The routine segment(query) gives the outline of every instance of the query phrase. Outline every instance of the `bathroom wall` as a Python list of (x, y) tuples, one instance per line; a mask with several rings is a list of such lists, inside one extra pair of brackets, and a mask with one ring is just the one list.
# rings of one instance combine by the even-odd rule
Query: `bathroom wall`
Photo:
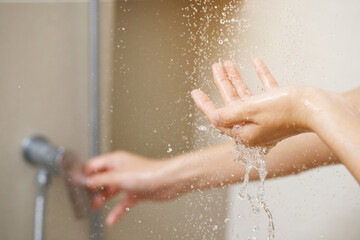
[[(37, 190), (35, 177), (37, 169), (25, 163), (21, 155), (21, 143), (22, 139), (34, 134), (42, 134), (49, 138), (54, 144), (72, 148), (86, 158), (88, 153), (88, 42), (87, 3), (56, 2), (58, 3), (19, 1), (0, 1), (0, 128), (1, 135), (0, 142), (0, 213), (0, 239), (32, 239), (35, 198)], [(59, 239), (89, 239), (88, 221), (75, 221), (73, 215), (63, 183), (59, 177), (54, 177), (49, 187), (46, 217), (46, 225), (45, 238), (54, 240)]]
[[(360, 19), (360, 1), (288, 1), (276, 0), (274, 1), (247, 1), (242, 4), (242, 17), (245, 23), (241, 29), (246, 29), (245, 34), (239, 34), (238, 56), (234, 59), (243, 68), (242, 73), (244, 78), (252, 87), (254, 91), (259, 92), (259, 81), (251, 65), (251, 59), (258, 56), (264, 59), (281, 85), (297, 84), (314, 86), (337, 92), (343, 92), (359, 86), (359, 69), (358, 65), (360, 30), (357, 25)], [(275, 180), (267, 180), (265, 186), (267, 199), (274, 218), (276, 239), (326, 239), (330, 240), (343, 239), (352, 240), (359, 239), (360, 231), (357, 225), (360, 219), (360, 193), (359, 186), (354, 179), (342, 165), (333, 167), (325, 167), (297, 175)], [(240, 186), (233, 186), (230, 191), (230, 198), (233, 199), (228, 208), (231, 224), (227, 229), (228, 239), (246, 239), (250, 236), (255, 236), (259, 239), (264, 239), (267, 231), (267, 220), (265, 215), (254, 217), (249, 216), (249, 203), (236, 198)], [(256, 224), (260, 230), (252, 231)], [(251, 189), (256, 192), (254, 184)]]
[[(100, 3), (101, 94), (102, 152), (123, 149), (155, 158), (167, 158), (186, 151), (226, 140), (211, 136), (208, 132), (199, 131), (199, 126), (208, 126), (189, 99), (189, 91), (196, 86), (208, 91), (219, 102), (212, 83), (209, 67), (212, 62), (229, 58), (234, 59), (241, 69), (244, 77), (255, 92), (260, 92), (258, 81), (252, 69), (250, 59), (256, 56), (263, 57), (281, 84), (306, 84), (341, 92), (355, 87), (358, 83), (356, 76), (359, 69), (356, 64), (360, 49), (357, 45), (360, 33), (357, 28), (359, 3), (353, 0), (345, 3), (337, 1), (249, 1), (239, 4), (241, 24), (237, 25), (232, 44), (217, 44), (219, 24), (209, 24), (202, 34), (210, 41), (205, 47), (199, 39), (189, 48), (189, 34), (182, 8), (188, 6), (189, 1), (168, 0), (118, 1), (105, 0)], [(0, 203), (0, 239), (28, 239), (32, 235), (34, 206), (36, 190), (34, 168), (24, 163), (20, 153), (20, 145), (23, 138), (36, 133), (46, 134), (55, 144), (76, 149), (86, 159), (88, 152), (88, 26), (88, 1), (0, 0), (0, 128), (2, 135), (0, 153), (0, 180), (1, 184)], [(359, 231), (356, 227), (360, 214), (358, 185), (342, 166), (324, 168), (299, 175), (266, 182), (266, 194), (274, 216), (277, 239), (358, 239)], [(266, 233), (266, 217), (249, 218), (249, 203), (237, 201), (238, 186), (233, 186), (229, 193), (229, 205), (227, 206), (225, 189), (188, 194), (174, 201), (163, 203), (143, 203), (133, 209), (113, 228), (104, 228), (105, 239), (224, 239), (226, 226), (228, 239), (245, 239), (253, 234), (253, 225), (259, 225), (258, 239)], [(54, 177), (49, 192), (46, 234), (47, 239), (89, 239), (88, 222), (75, 222), (61, 179)], [(224, 225), (227, 208), (231, 222)], [(228, 1), (219, 1), (219, 6), (225, 7)], [(198, 16), (190, 20), (201, 23)], [(208, 53), (199, 54), (200, 48)]]
[[(33, 233), (33, 219), (36, 190), (35, 178), (37, 169), (24, 163), (20, 151), (21, 139), (33, 134), (45, 134), (54, 144), (76, 149), (86, 160), (88, 152), (88, 1), (40, 1), (26, 0), (12, 1), (0, 0), (0, 65), (1, 79), (0, 106), (2, 111), (0, 125), (2, 134), (0, 155), (2, 159), (0, 177), (2, 185), (1, 202), (0, 239), (28, 239)], [(124, 149), (155, 158), (167, 158), (202, 145), (193, 138), (192, 115), (194, 111), (189, 92), (193, 87), (193, 83), (185, 73), (194, 69), (187, 62), (195, 58), (187, 48), (187, 55), (183, 56), (186, 40), (179, 35), (186, 30), (179, 11), (187, 1), (128, 1), (127, 5), (120, 1), (100, 1), (100, 70), (102, 148), (104, 152), (119, 149)], [(225, 232), (222, 222), (225, 217), (224, 189), (191, 194), (167, 203), (144, 203), (135, 208), (113, 228), (104, 228), (104, 239), (124, 238), (129, 239), (145, 238), (150, 239), (221, 239)], [(63, 183), (59, 177), (53, 177), (48, 196), (45, 239), (89, 239), (89, 221), (74, 221)]]
[[(102, 48), (106, 47), (108, 51), (102, 51), (102, 55), (109, 64), (102, 64), (103, 111), (102, 118), (109, 123), (103, 130), (103, 148), (107, 151), (122, 149), (144, 155), (148, 157), (165, 159), (190, 150), (203, 146), (194, 136), (197, 127), (192, 125), (195, 112), (193, 103), (190, 97), (190, 92), (194, 87), (195, 79), (190, 79), (188, 73), (193, 71), (193, 61), (196, 56), (188, 45), (188, 39), (184, 34), (187, 30), (181, 8), (188, 6), (188, 1), (166, 1), (150, 0), (148, 1), (106, 1), (101, 6), (101, 34)], [(114, 228), (104, 228), (106, 239), (223, 239), (225, 232), (223, 221), (226, 216), (225, 190), (216, 190), (188, 194), (170, 202), (143, 202), (129, 211)], [(108, 211), (117, 200), (110, 202), (104, 212), (104, 218)]]

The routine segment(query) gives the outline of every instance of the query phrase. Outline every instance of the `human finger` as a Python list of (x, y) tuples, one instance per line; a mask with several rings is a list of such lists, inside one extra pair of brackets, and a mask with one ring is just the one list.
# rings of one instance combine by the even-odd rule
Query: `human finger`
[(113, 154), (105, 154), (107, 155), (102, 155), (94, 158), (85, 163), (84, 168), (85, 175), (89, 176), (90, 175), (108, 170), (112, 168), (113, 166), (113, 161), (114, 157)]
[(239, 99), (239, 97), (234, 87), (231, 82), (230, 82), (222, 65), (218, 63), (214, 63), (212, 67), (213, 75), (215, 84), (220, 93), (221, 96), (224, 103), (224, 104), (228, 104), (228, 103), (233, 101)]
[(91, 176), (86, 179), (86, 184), (88, 188), (92, 189), (96, 189), (102, 187), (120, 187), (121, 179), (121, 175), (118, 174), (120, 173), (114, 172), (103, 172), (105, 173), (101, 173), (94, 175)]
[(250, 114), (251, 110), (251, 106), (242, 102), (240, 103), (235, 104), (237, 105), (231, 105), (223, 107), (218, 109), (216, 114), (217, 116), (217, 122), (220, 126), (233, 128), (233, 126), (238, 125), (244, 124), (248, 122), (251, 122), (252, 119)]
[(228, 77), (234, 87), (240, 98), (245, 98), (251, 95), (251, 91), (250, 90), (242, 79), (242, 78), (234, 63), (231, 61), (227, 61), (224, 63), (224, 67), (226, 71)]
[(205, 93), (198, 89), (197, 90), (193, 90), (191, 93), (192, 98), (193, 98), (197, 106), (207, 118), (208, 118), (209, 122), (214, 123), (216, 122), (216, 112), (217, 108), (215, 104), (209, 99)]
[(120, 193), (120, 189), (116, 187), (108, 187), (106, 188), (95, 196), (92, 201), (92, 207), (94, 211), (95, 211), (100, 208), (103, 204), (111, 198)]
[(118, 203), (109, 214), (106, 219), (106, 223), (111, 226), (115, 224), (118, 220), (127, 210), (128, 209), (135, 205), (139, 200), (128, 194), (128, 196), (123, 200)]
[(277, 82), (270, 72), (266, 65), (264, 63), (260, 58), (255, 58), (253, 61), (253, 63), (257, 72), (258, 75), (261, 80), (264, 87), (265, 92), (266, 91), (273, 88), (278, 87), (278, 83)]

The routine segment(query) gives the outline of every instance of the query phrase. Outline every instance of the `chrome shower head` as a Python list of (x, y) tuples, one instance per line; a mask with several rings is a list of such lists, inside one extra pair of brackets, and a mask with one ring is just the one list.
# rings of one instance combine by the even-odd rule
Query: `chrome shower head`
[(86, 188), (85, 183), (85, 177), (83, 173), (83, 164), (79, 156), (73, 151), (60, 147), (55, 147), (45, 138), (41, 136), (33, 136), (23, 140), (22, 146), (22, 150), (25, 160), (31, 164), (36, 165), (41, 169), (45, 169), (50, 175), (59, 175), (63, 178), (69, 197), (71, 201), (76, 218), (85, 218), (91, 216), (91, 197)]

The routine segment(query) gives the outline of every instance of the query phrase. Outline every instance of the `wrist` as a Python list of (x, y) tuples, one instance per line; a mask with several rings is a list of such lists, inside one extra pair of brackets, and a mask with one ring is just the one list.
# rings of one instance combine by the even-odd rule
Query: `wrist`
[(187, 161), (181, 157), (176, 157), (161, 161), (165, 164), (159, 169), (157, 176), (157, 185), (159, 189), (163, 189), (164, 187), (170, 189), (176, 189), (177, 192), (182, 192), (187, 191), (191, 184), (190, 179), (192, 178), (193, 172), (190, 167), (187, 167), (188, 164), (184, 161)]
[(201, 164), (198, 160), (197, 152), (191, 152), (186, 154), (180, 155), (168, 160), (168, 164), (164, 172), (163, 177), (167, 179), (167, 183), (170, 187), (178, 189), (181, 192), (188, 192), (197, 189), (201, 188), (202, 176), (201, 178), (203, 166)]
[(308, 131), (316, 132), (319, 125), (321, 125), (323, 117), (324, 109), (324, 103), (326, 103), (324, 94), (323, 90), (310, 87), (304, 87), (302, 93), (296, 98), (298, 99), (297, 104), (298, 104), (295, 109), (299, 110), (296, 117), (298, 122), (299, 127)]

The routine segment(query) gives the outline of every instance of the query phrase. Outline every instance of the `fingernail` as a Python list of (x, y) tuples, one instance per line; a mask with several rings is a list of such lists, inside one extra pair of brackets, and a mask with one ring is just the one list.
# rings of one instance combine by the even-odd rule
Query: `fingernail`
[(90, 178), (84, 177), (82, 180), (83, 184), (88, 187), (92, 186), (92, 180)]
[(109, 226), (111, 226), (115, 223), (114, 222), (112, 218), (114, 218), (110, 215), (111, 216), (108, 216), (106, 220), (106, 224)]
[(231, 67), (233, 66), (233, 62), (230, 60), (228, 60), (224, 62), (224, 66)]
[(196, 89), (195, 89), (191, 91), (191, 95), (193, 99), (194, 97), (194, 95), (196, 91)]
[(80, 184), (78, 185), (86, 186), (88, 181), (86, 176), (82, 175), (78, 175), (75, 179), (76, 181), (76, 183)]

